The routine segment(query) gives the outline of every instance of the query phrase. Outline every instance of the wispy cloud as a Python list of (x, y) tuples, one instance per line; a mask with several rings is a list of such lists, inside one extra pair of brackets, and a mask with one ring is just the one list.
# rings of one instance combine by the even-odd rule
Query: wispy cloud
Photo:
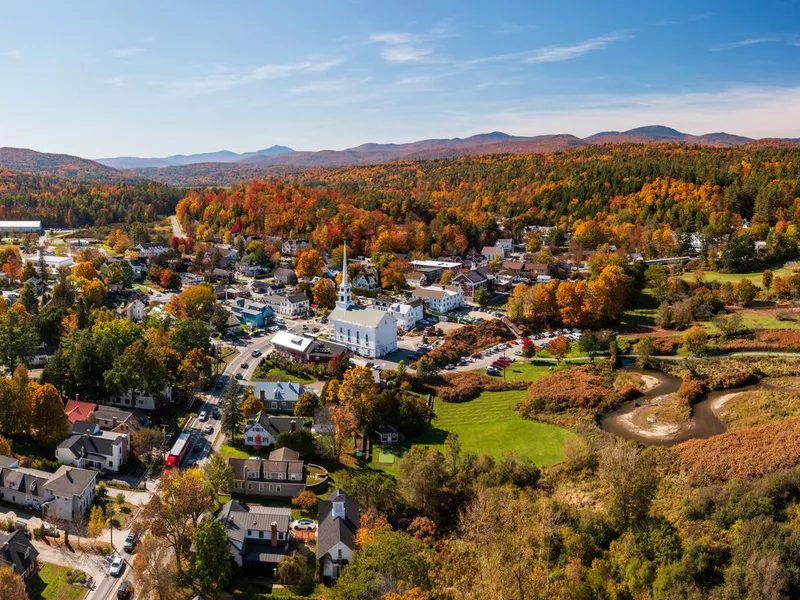
[(10, 49), (6, 51), (0, 52), (0, 56), (9, 58), (18, 59), (22, 57), (22, 51), (17, 48), (13, 48), (15, 49)]
[(521, 52), (489, 56), (467, 61), (467, 64), (476, 64), (498, 62), (517, 62), (527, 64), (534, 64), (566, 61), (580, 57), (588, 53), (603, 50), (615, 42), (631, 39), (633, 35), (628, 32), (617, 32), (607, 35), (591, 38), (567, 45), (554, 45)]
[(361, 87), (369, 81), (369, 78), (358, 79), (342, 77), (342, 78), (327, 79), (314, 81), (292, 87), (289, 92), (302, 94), (309, 93), (336, 93), (355, 89)]
[(221, 69), (208, 75), (175, 82), (172, 86), (198, 93), (209, 93), (229, 90), (234, 88), (259, 82), (288, 76), (295, 73), (319, 73), (327, 71), (345, 61), (339, 58), (324, 60), (307, 60), (296, 63), (276, 64), (269, 64), (242, 71), (236, 71)]
[(111, 55), (117, 58), (130, 58), (136, 56), (145, 52), (145, 49), (140, 47), (126, 47), (112, 50)]
[(106, 84), (118, 87), (124, 86), (129, 83), (132, 77), (128, 75), (118, 75), (105, 80)]
[(418, 62), (431, 60), (433, 53), (432, 43), (456, 36), (447, 25), (441, 25), (422, 33), (415, 33), (400, 31), (378, 32), (369, 36), (369, 42), (381, 45), (380, 54), (385, 61), (395, 63)]
[(735, 49), (748, 46), (755, 45), (773, 43), (786, 44), (794, 46), (800, 46), (800, 35), (792, 33), (793, 34), (782, 34), (748, 38), (729, 43), (722, 44), (712, 47), (712, 51), (721, 51)]

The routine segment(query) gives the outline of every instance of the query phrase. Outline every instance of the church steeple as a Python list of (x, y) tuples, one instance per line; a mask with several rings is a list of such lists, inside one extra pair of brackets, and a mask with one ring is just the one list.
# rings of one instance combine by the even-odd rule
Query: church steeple
[(336, 308), (346, 310), (352, 305), (351, 292), (350, 286), (348, 281), (347, 264), (346, 243), (344, 244), (343, 253), (342, 282), (339, 287), (338, 298), (336, 304)]

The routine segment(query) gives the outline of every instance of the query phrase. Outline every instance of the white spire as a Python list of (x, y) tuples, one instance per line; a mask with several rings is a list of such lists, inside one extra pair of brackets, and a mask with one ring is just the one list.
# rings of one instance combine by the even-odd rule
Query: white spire
[(346, 242), (345, 242), (343, 253), (342, 282), (339, 287), (338, 296), (336, 307), (338, 309), (346, 310), (352, 306), (351, 293), (350, 286), (348, 282), (347, 267)]

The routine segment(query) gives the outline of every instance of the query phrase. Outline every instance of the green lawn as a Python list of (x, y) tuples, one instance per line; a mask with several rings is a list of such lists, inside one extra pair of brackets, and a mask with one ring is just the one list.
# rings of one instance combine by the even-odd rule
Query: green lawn
[[(762, 280), (763, 270), (744, 273), (723, 273), (715, 271), (705, 271), (705, 277), (706, 281), (732, 282), (732, 283), (740, 281), (742, 279), (747, 279), (761, 288)], [(784, 267), (778, 267), (772, 269), (774, 275), (785, 277), (792, 274), (791, 269)], [(681, 276), (684, 280), (691, 281), (695, 281), (695, 274), (693, 270), (682, 274)]]
[(29, 591), (30, 600), (82, 600), (89, 590), (84, 586), (67, 583), (67, 574), (70, 569), (50, 563), (44, 563), (37, 576), (31, 580)]
[[(747, 313), (742, 313), (744, 325), (751, 329), (758, 330), (781, 329), (800, 329), (800, 319), (784, 321), (778, 319), (774, 316), (770, 315)], [(719, 329), (709, 320), (698, 323), (711, 334), (715, 335), (720, 333)]]
[(257, 381), (271, 381), (294, 382), (304, 384), (314, 383), (317, 380), (313, 378), (302, 377), (289, 373), (282, 369), (278, 368), (271, 368), (265, 373), (257, 369), (254, 378)]
[(255, 448), (245, 447), (238, 444), (233, 445), (229, 442), (225, 442), (218, 452), (224, 457), (229, 458), (248, 458), (251, 456), (257, 456), (261, 458), (267, 458), (271, 449), (265, 448), (257, 450)]
[[(464, 403), (445, 403), (437, 399), (435, 403), (436, 416), (430, 429), (393, 450), (399, 456), (413, 444), (428, 445), (441, 450), (447, 435), (451, 430), (458, 434), (463, 450), (500, 458), (508, 451), (529, 457), (540, 465), (550, 465), (563, 460), (563, 447), (566, 439), (577, 435), (566, 429), (548, 424), (522, 419), (514, 409), (515, 405), (526, 397), (525, 389), (499, 392), (485, 392), (475, 399)], [(380, 464), (376, 456), (370, 464), (374, 467), (393, 474), (397, 464), (391, 465)], [(538, 367), (540, 374), (547, 371), (549, 367)]]

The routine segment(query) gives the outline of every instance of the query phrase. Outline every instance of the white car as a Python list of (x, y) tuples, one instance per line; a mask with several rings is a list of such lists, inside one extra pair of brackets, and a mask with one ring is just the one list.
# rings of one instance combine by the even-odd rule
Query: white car
[(209, 435), (213, 433), (213, 427), (210, 423), (203, 428), (203, 430), (204, 434)]
[(201, 411), (198, 416), (198, 420), (202, 422), (205, 422), (208, 418), (207, 412), (205, 411)]
[(112, 561), (109, 567), (109, 575), (114, 577), (118, 577), (122, 572), (124, 568), (124, 563), (121, 557), (116, 556)]
[(293, 529), (298, 530), (303, 530), (312, 531), (316, 529), (316, 525), (314, 521), (310, 519), (305, 518), (297, 520), (293, 524)]

